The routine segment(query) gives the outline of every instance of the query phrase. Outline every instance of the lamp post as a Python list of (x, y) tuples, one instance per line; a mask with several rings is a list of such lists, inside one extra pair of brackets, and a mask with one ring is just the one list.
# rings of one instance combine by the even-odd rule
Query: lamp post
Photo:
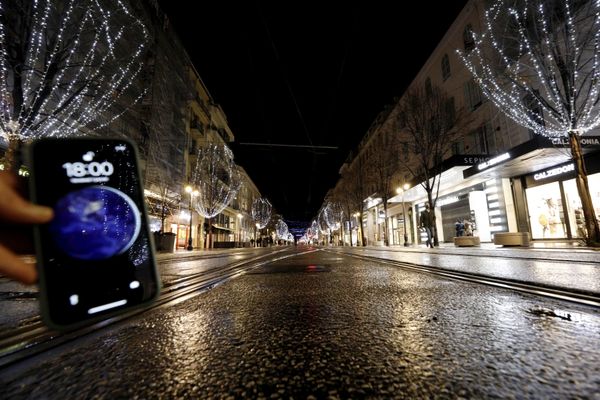
[(240, 244), (240, 248), (241, 246), (241, 224), (243, 216), (241, 213), (239, 213), (237, 214), (238, 222), (238, 241)]
[(185, 191), (190, 194), (189, 211), (190, 216), (190, 220), (189, 233), (187, 250), (191, 251), (192, 249), (193, 251), (192, 238), (192, 232), (193, 228), (192, 221), (192, 207), (193, 197), (194, 195), (198, 195), (199, 193), (198, 191), (193, 189), (190, 185), (189, 185), (185, 187)]
[(407, 189), (408, 191), (409, 185), (404, 183), (403, 187), (397, 189), (397, 193), (402, 195), (403, 220), (404, 243), (405, 247), (409, 246), (408, 241), (408, 237), (406, 229), (406, 213), (404, 199), (404, 194)]
[(352, 215), (356, 218), (357, 224), (356, 222), (357, 231), (357, 235), (356, 233), (357, 239), (356, 245), (358, 248), (359, 238), (359, 218), (360, 214), (361, 213), (357, 212)]

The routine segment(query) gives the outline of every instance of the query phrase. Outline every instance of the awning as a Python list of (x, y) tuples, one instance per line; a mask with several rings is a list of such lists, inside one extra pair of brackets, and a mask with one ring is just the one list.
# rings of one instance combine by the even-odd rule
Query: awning
[[(569, 146), (564, 143), (559, 141), (557, 145), (547, 138), (537, 134), (535, 138), (519, 145), (502, 154), (495, 156), (484, 162), (467, 169), (462, 173), (465, 179), (476, 175), (480, 177), (488, 179), (497, 178), (509, 178), (523, 175), (558, 165), (567, 162), (571, 160), (571, 154)], [(597, 149), (597, 146), (591, 145), (583, 147), (584, 154), (589, 153)]]
[(212, 228), (214, 232), (214, 230), (219, 230), (225, 232), (231, 233), (235, 231), (234, 230), (230, 228), (214, 224), (212, 224)]

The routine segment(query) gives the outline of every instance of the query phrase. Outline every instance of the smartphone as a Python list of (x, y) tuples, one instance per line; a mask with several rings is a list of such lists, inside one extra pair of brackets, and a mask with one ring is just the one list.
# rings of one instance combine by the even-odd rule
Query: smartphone
[(30, 199), (35, 203), (52, 207), (55, 214), (52, 222), (34, 227), (34, 239), (39, 275), (41, 313), (44, 320), (52, 329), (64, 330), (80, 326), (132, 308), (146, 305), (158, 296), (160, 287), (143, 194), (136, 146), (130, 140), (99, 138), (48, 138), (35, 141), (27, 147), (27, 161), (30, 172)]

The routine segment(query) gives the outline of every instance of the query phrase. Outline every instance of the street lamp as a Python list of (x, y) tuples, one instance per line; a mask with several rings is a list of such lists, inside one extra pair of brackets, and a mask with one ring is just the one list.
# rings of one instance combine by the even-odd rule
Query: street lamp
[(255, 238), (255, 247), (258, 247), (258, 233), (257, 235), (260, 225), (261, 224), (257, 223), (255, 225), (254, 240)]
[(198, 191), (194, 189), (189, 185), (185, 187), (185, 191), (190, 194), (189, 211), (190, 216), (190, 220), (189, 233), (187, 250), (191, 251), (192, 249), (193, 251), (192, 238), (192, 232), (193, 228), (192, 221), (192, 208), (193, 196), (197, 195), (200, 193)]
[(359, 240), (359, 220), (360, 214), (361, 213), (357, 212), (352, 215), (356, 218), (357, 232), (356, 236), (357, 236), (356, 246), (358, 247)]
[(408, 241), (408, 237), (406, 229), (406, 213), (404, 199), (404, 195), (405, 191), (409, 189), (409, 185), (404, 183), (403, 187), (399, 188), (396, 190), (398, 194), (402, 194), (402, 199), (403, 217), (403, 221), (404, 241), (404, 245), (405, 247), (409, 246)]
[(240, 213), (237, 214), (238, 222), (238, 240), (241, 247), (241, 222), (243, 217), (244, 216)]

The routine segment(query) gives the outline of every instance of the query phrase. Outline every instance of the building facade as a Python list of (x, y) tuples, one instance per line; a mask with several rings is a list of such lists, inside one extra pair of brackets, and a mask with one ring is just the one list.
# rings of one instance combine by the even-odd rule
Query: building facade
[[(377, 137), (393, 131), (401, 144), (405, 134), (395, 121), (403, 98), (413, 88), (439, 87), (446, 93), (457, 113), (464, 113), (468, 121), (438, 165), (431, 169), (439, 184), (435, 206), (436, 228), (440, 242), (451, 242), (457, 234), (457, 227), (467, 221), (482, 242), (491, 242), (496, 232), (529, 232), (533, 240), (559, 239), (564, 240), (583, 238), (582, 208), (574, 180), (574, 170), (567, 143), (560, 139), (553, 141), (537, 135), (508, 118), (483, 95), (479, 87), (456, 53), (456, 48), (466, 52), (475, 47), (470, 32), (481, 32), (486, 0), (470, 0), (463, 9), (402, 96), (378, 116), (360, 144), (355, 156), (348, 162), (348, 171), (357, 163), (373, 164), (373, 160), (382, 149), (377, 143)], [(423, 178), (410, 173), (401, 162), (385, 196), (376, 190), (375, 177), (369, 168), (362, 168), (367, 194), (364, 200), (362, 224), (368, 244), (382, 245), (384, 236), (388, 236), (390, 245), (401, 245), (406, 243), (424, 243), (424, 233), (419, 228), (419, 216), (428, 200)], [(596, 214), (600, 217), (600, 171), (597, 160), (600, 149), (600, 132), (593, 131), (583, 139), (589, 183)], [(400, 144), (394, 150), (399, 158), (409, 157)], [(386, 214), (381, 200), (388, 197)]]

